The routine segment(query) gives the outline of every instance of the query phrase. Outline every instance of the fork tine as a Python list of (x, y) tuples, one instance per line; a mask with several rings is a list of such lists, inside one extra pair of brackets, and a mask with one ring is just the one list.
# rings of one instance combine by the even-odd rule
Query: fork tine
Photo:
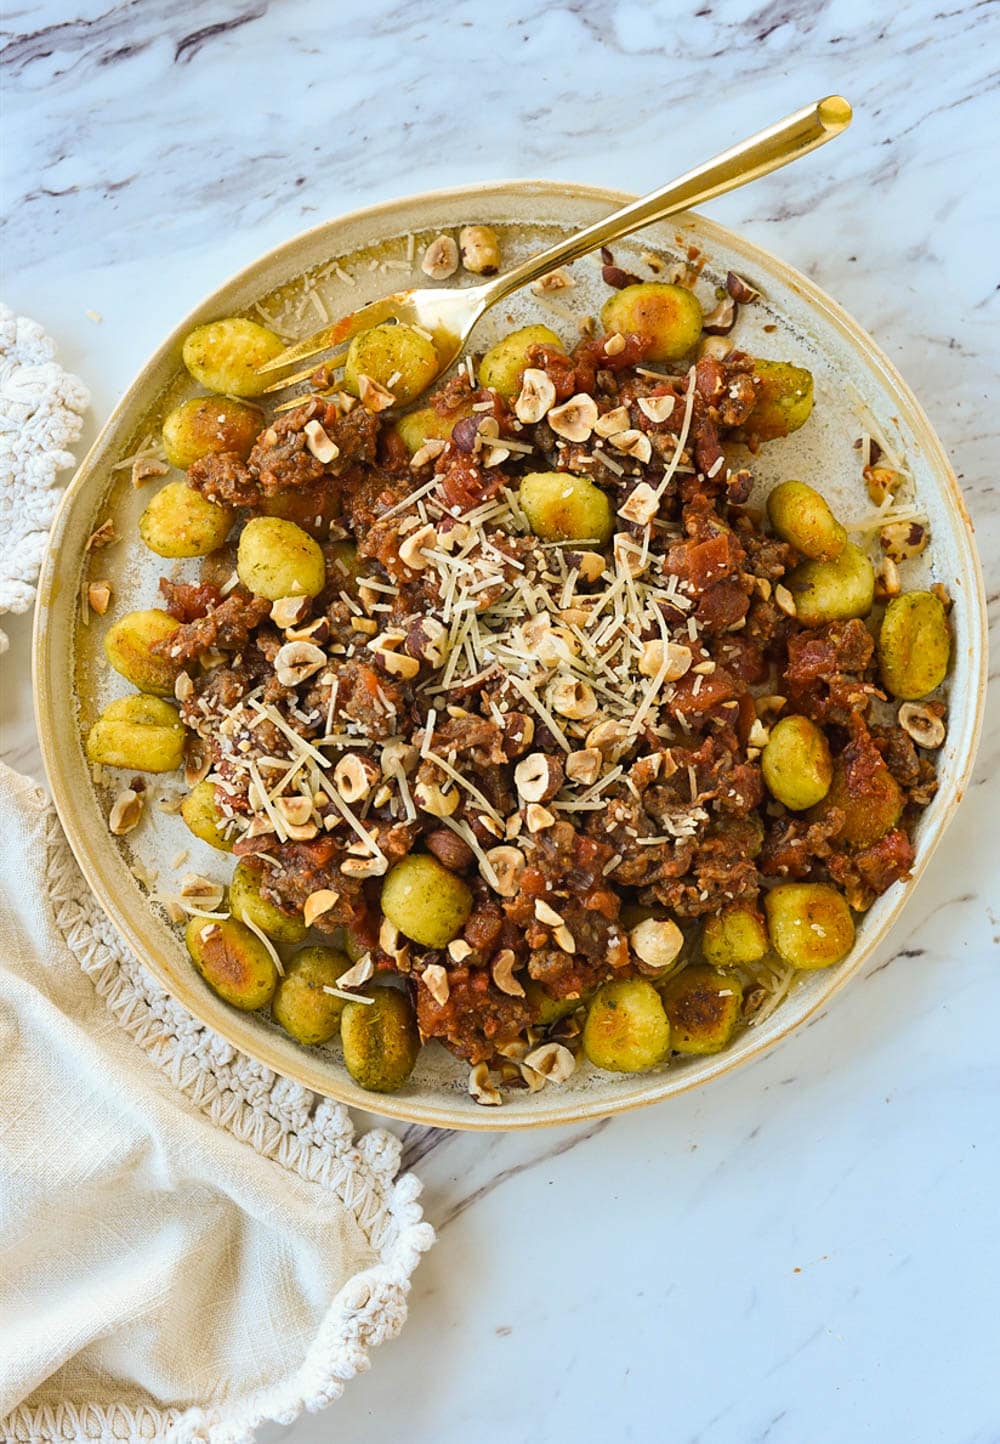
[(372, 302), (356, 311), (349, 313), (338, 321), (315, 332), (257, 368), (257, 374), (261, 375), (280, 370), (294, 363), (308, 360), (331, 348), (351, 339), (359, 332), (375, 325), (395, 313), (398, 306), (405, 304), (409, 296), (409, 292), (401, 292)]
[(275, 414), (292, 410), (312, 400), (323, 399), (335, 395), (340, 388), (334, 388), (326, 391), (301, 393), (273, 407)]
[(293, 374), (284, 376), (265, 387), (263, 395), (273, 393), (308, 380), (315, 372), (318, 366), (322, 365), (332, 369), (342, 366), (347, 356), (347, 348), (331, 356), (326, 357), (320, 362), (316, 362)]

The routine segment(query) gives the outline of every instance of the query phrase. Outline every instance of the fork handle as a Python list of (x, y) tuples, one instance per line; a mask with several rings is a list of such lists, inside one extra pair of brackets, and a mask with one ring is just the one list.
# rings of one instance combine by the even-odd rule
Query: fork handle
[(846, 98), (831, 95), (795, 112), (648, 195), (559, 242), (491, 282), (484, 292), (484, 309), (560, 265), (570, 263), (600, 247), (673, 214), (695, 206), (778, 169), (839, 135), (851, 123), (852, 109)]

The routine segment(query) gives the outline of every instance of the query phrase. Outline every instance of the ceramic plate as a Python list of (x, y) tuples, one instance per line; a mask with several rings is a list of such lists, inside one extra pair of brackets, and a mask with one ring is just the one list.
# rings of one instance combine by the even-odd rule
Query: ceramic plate
[[(168, 991), (233, 1045), (313, 1090), (402, 1119), (451, 1128), (505, 1129), (569, 1123), (641, 1106), (701, 1084), (768, 1048), (820, 1007), (860, 968), (894, 923), (957, 808), (972, 766), (985, 692), (985, 601), (968, 517), (952, 470), (925, 416), (894, 368), (851, 318), (801, 274), (716, 224), (692, 214), (654, 227), (615, 247), (616, 263), (649, 276), (642, 254), (653, 249), (672, 266), (693, 244), (705, 258), (703, 297), (733, 268), (761, 290), (762, 300), (741, 310), (735, 341), (757, 355), (803, 363), (816, 375), (816, 409), (804, 430), (764, 448), (754, 464), (759, 499), (770, 485), (789, 476), (815, 481), (847, 524), (871, 512), (855, 442), (873, 424), (912, 472), (916, 503), (929, 519), (932, 541), (924, 558), (907, 565), (906, 587), (942, 581), (954, 599), (949, 735), (939, 757), (940, 789), (918, 824), (913, 880), (891, 888), (860, 921), (855, 949), (839, 967), (804, 975), (766, 1021), (747, 1028), (722, 1055), (676, 1060), (659, 1072), (617, 1076), (582, 1066), (568, 1083), (532, 1094), (511, 1092), (502, 1108), (482, 1109), (466, 1093), (467, 1068), (436, 1045), (424, 1049), (407, 1088), (387, 1097), (362, 1092), (349, 1077), (335, 1048), (305, 1050), (263, 1016), (235, 1012), (213, 995), (193, 970), (178, 934), (136, 876), (155, 877), (154, 891), (175, 891), (181, 867), (224, 880), (229, 862), (191, 837), (180, 818), (150, 811), (142, 826), (123, 840), (107, 832), (110, 793), (93, 785), (80, 737), (109, 698), (131, 689), (102, 662), (101, 637), (113, 615), (81, 621), (80, 593), (87, 537), (110, 515), (123, 539), (100, 555), (123, 611), (158, 603), (157, 580), (164, 571), (185, 576), (184, 566), (155, 557), (139, 543), (135, 524), (150, 491), (132, 488), (129, 467), (113, 469), (157, 428), (164, 412), (195, 389), (180, 363), (181, 342), (193, 325), (243, 311), (301, 335), (379, 295), (422, 281), (418, 264), (423, 245), (440, 230), (480, 221), (498, 229), (506, 266), (626, 202), (618, 192), (541, 182), (510, 182), (433, 193), (376, 206), (315, 228), (269, 253), (215, 292), (172, 333), (142, 370), (110, 418), (68, 489), (54, 528), (40, 586), (36, 625), (35, 688), (40, 736), (53, 797), (76, 857), (106, 912)], [(573, 266), (576, 288), (547, 300), (529, 293), (516, 297), (480, 324), (472, 342), (481, 351), (513, 325), (545, 320), (573, 344), (578, 317), (597, 310), (607, 294), (592, 256)]]

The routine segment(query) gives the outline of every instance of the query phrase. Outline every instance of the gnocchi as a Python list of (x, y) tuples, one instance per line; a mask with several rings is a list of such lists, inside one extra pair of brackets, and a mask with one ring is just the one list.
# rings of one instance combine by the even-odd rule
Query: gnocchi
[(140, 691), (161, 696), (172, 695), (181, 664), (150, 650), (153, 644), (164, 640), (175, 633), (180, 623), (160, 608), (127, 613), (110, 627), (104, 638), (104, 653), (110, 665)]
[(399, 989), (380, 985), (371, 990), (369, 1003), (353, 1002), (345, 1004), (341, 1017), (341, 1037), (345, 1064), (352, 1077), (366, 1090), (383, 1093), (396, 1091), (404, 1085), (412, 1072), (420, 1049), (420, 1039), (412, 1006), (407, 996)]
[(583, 1033), (583, 1048), (590, 1062), (604, 1070), (618, 1072), (643, 1072), (666, 1060), (671, 1044), (671, 1028), (661, 997), (652, 983), (640, 978), (608, 982), (600, 987), (590, 1003)]
[(185, 729), (176, 710), (160, 697), (134, 694), (109, 703), (89, 731), (86, 740), (86, 755), (91, 763), (140, 772), (165, 773), (180, 768), (184, 754)]
[(162, 557), (179, 558), (205, 556), (223, 545), (232, 527), (235, 515), (232, 509), (210, 501), (182, 480), (168, 483), (154, 495), (140, 518), (139, 529), (142, 540), (149, 549)]
[(757, 359), (754, 370), (757, 386), (757, 397), (745, 430), (762, 442), (786, 436), (801, 428), (812, 413), (814, 397), (814, 383), (812, 374), (808, 369), (789, 363)]
[(285, 348), (285, 344), (273, 331), (246, 318), (231, 317), (200, 326), (190, 333), (183, 343), (182, 354), (184, 363), (193, 378), (210, 391), (240, 398), (260, 396), (273, 378), (268, 374), (258, 374), (258, 368), (267, 362), (276, 359)]
[(871, 561), (859, 548), (848, 542), (836, 558), (830, 561), (807, 561), (799, 564), (787, 577), (787, 586), (793, 598), (798, 619), (806, 627), (817, 627), (828, 622), (866, 617), (871, 612), (874, 601), (875, 575)]
[(349, 394), (360, 395), (360, 379), (364, 375), (391, 393), (396, 405), (404, 405), (419, 395), (434, 380), (439, 368), (438, 354), (433, 341), (428, 335), (409, 325), (384, 323), (361, 333), (351, 341), (344, 367), (344, 385)]
[(350, 959), (334, 948), (318, 945), (301, 948), (285, 966), (284, 975), (277, 984), (271, 1007), (273, 1017), (290, 1036), (307, 1046), (319, 1046), (333, 1039), (339, 1032), (346, 999), (325, 990), (337, 986), (340, 977), (351, 967)]
[(820, 493), (807, 484), (793, 479), (780, 484), (770, 492), (767, 503), (768, 515), (773, 528), (782, 539), (790, 543), (807, 558), (819, 561), (834, 561), (842, 553), (847, 542), (847, 534)]
[(576, 540), (598, 545), (607, 542), (612, 532), (614, 519), (608, 496), (590, 480), (567, 472), (532, 472), (522, 478), (519, 493), (520, 504), (535, 535), (547, 540)]
[(804, 716), (792, 715), (783, 718), (773, 727), (761, 757), (761, 768), (764, 782), (772, 796), (792, 811), (803, 811), (821, 801), (830, 789), (833, 773), (833, 765), (829, 745), (824, 734), (816, 724)]
[(487, 351), (483, 356), (478, 366), (478, 379), (481, 386), (494, 390), (508, 400), (513, 400), (520, 391), (523, 373), (529, 365), (528, 350), (534, 346), (547, 346), (559, 352), (565, 351), (560, 338), (550, 327), (542, 324), (533, 324), (511, 332)]
[(264, 423), (263, 412), (257, 407), (245, 404), (226, 396), (193, 398), (180, 404), (169, 413), (163, 422), (162, 437), (166, 458), (170, 465), (185, 471), (201, 458), (214, 452), (231, 452), (246, 460)]
[(386, 876), (381, 892), (381, 906), (384, 914), (407, 938), (426, 947), (443, 948), (461, 931), (472, 909), (472, 895), (466, 883), (429, 854), (411, 853), (395, 865)]
[(879, 631), (877, 649), (882, 682), (888, 691), (899, 700), (916, 700), (926, 696), (940, 686), (946, 676), (950, 660), (951, 644), (947, 615), (940, 599), (929, 591), (912, 591), (895, 598), (888, 603)]
[(795, 968), (807, 970), (829, 967), (843, 960), (853, 947), (855, 935), (854, 923), (845, 898), (836, 888), (823, 883), (782, 883), (765, 893), (764, 902), (771, 942), (781, 958)]
[(722, 1051), (731, 1039), (739, 1020), (743, 996), (743, 987), (734, 975), (722, 973), (709, 966), (693, 964), (682, 970), (662, 985), (661, 996), (670, 1027), (671, 1048), (681, 1054), (710, 1054)]
[(605, 302), (601, 312), (601, 322), (606, 332), (624, 334), (633, 333), (648, 337), (651, 344), (647, 353), (649, 359), (660, 361), (678, 360), (689, 354), (695, 347), (701, 335), (704, 315), (700, 302), (691, 290), (676, 284), (653, 282), (639, 282), (619, 289)]
[(324, 588), (326, 577), (324, 555), (317, 542), (293, 522), (280, 518), (257, 516), (248, 521), (240, 536), (237, 555), (237, 571), (241, 582), (252, 593), (272, 601), (289, 596), (317, 596)]
[(197, 837), (219, 851), (232, 853), (233, 843), (226, 829), (226, 820), (217, 807), (215, 784), (205, 777), (185, 797), (181, 805), (181, 816), (188, 829)]
[(261, 891), (261, 874), (243, 858), (237, 865), (230, 883), (229, 906), (233, 916), (243, 923), (253, 924), (276, 942), (291, 944), (302, 942), (308, 932), (302, 917), (288, 914), (263, 897)]
[(185, 942), (194, 966), (211, 989), (227, 1003), (242, 1011), (256, 1011), (270, 1003), (278, 982), (278, 972), (270, 952), (257, 936), (241, 922), (231, 918), (217, 920), (196, 916), (190, 919), (185, 932)]

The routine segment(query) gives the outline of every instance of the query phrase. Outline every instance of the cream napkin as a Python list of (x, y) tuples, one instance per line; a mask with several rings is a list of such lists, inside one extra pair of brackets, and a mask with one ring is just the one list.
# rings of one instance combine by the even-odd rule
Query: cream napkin
[(288, 1421), (339, 1397), (345, 1381), (368, 1366), (370, 1348), (400, 1330), (411, 1272), (434, 1236), (416, 1201), (420, 1186), (410, 1174), (398, 1179), (399, 1142), (381, 1129), (355, 1139), (346, 1109), (314, 1097), (241, 1056), (170, 1000), (129, 954), (90, 896), (48, 803), (33, 785), (0, 764), (0, 1439), (9, 1440), (141, 1439), (241, 1444), (263, 1420)]

